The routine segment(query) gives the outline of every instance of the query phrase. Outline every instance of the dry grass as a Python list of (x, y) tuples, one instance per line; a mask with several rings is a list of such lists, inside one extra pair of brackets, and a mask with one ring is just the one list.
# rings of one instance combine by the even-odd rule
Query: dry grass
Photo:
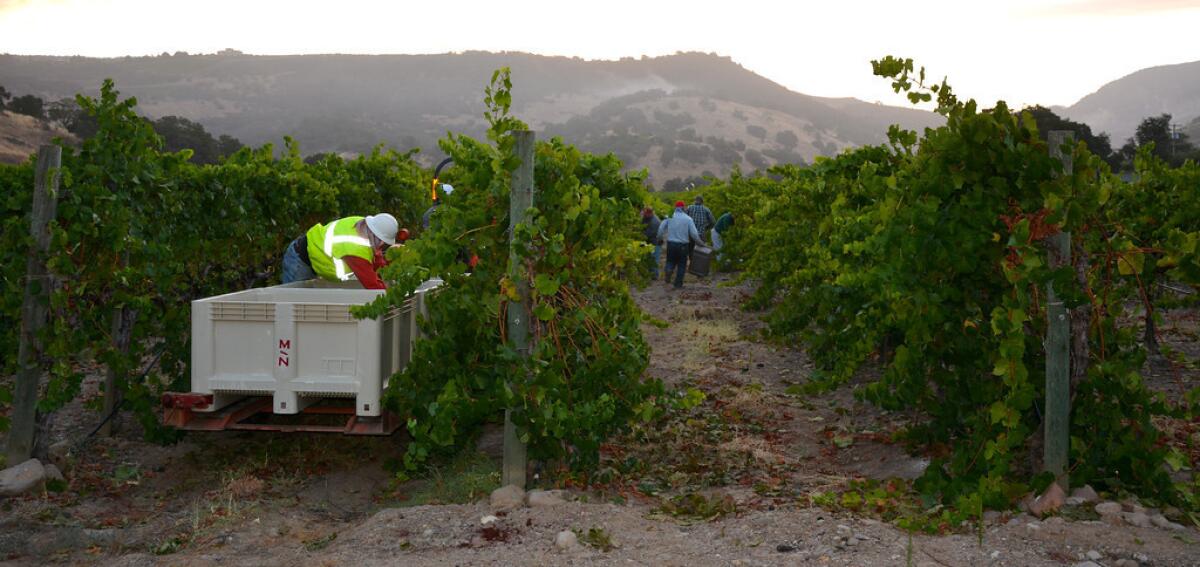
[(683, 353), (682, 368), (686, 373), (696, 373), (711, 366), (714, 360), (714, 351), (727, 349), (731, 344), (740, 340), (738, 325), (733, 320), (703, 320), (692, 318), (675, 323), (674, 327), (679, 336), (685, 339), (681, 345)]
[(25, 162), (31, 154), (37, 153), (39, 145), (50, 143), (55, 137), (61, 137), (70, 142), (76, 142), (75, 136), (58, 126), (50, 127), (46, 124), (32, 117), (5, 111), (0, 111), (0, 132), (4, 132), (4, 136), (0, 136), (0, 163), (10, 163), (15, 164)]
[(232, 475), (225, 481), (224, 491), (228, 492), (237, 498), (244, 499), (258, 498), (266, 486), (266, 483), (261, 479), (255, 476), (246, 474)]
[(766, 465), (783, 463), (786, 459), (783, 455), (773, 449), (767, 441), (760, 437), (740, 435), (716, 447), (722, 452), (747, 454), (759, 464)]
[(501, 474), (498, 464), (486, 455), (468, 447), (446, 463), (431, 465), (428, 478), (418, 480), (397, 489), (396, 496), (400, 497), (398, 504), (402, 506), (412, 506), (432, 504), (461, 504), (474, 502), (487, 497), (492, 491), (500, 486)]

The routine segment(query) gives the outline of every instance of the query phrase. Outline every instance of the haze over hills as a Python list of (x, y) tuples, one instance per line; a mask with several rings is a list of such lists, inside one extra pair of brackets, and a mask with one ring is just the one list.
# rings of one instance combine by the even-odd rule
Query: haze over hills
[(1138, 71), (1106, 84), (1096, 91), (1068, 107), (1054, 107), (1055, 111), (1065, 117), (1088, 124), (1094, 132), (1108, 132), (1113, 146), (1118, 147), (1131, 137), (1143, 119), (1167, 113), (1173, 116), (1173, 124), (1186, 125), (1200, 117), (1200, 61), (1153, 67)]
[(749, 71), (725, 57), (697, 53), (651, 58), (598, 61), (524, 54), (474, 52), (438, 55), (340, 55), (252, 56), (228, 50), (219, 54), (103, 59), (96, 58), (0, 55), (0, 83), (14, 93), (37, 95), (49, 101), (84, 93), (95, 95), (103, 79), (111, 76), (124, 96), (137, 96), (140, 110), (152, 119), (175, 114), (200, 122), (215, 135), (228, 134), (252, 145), (278, 141), (286, 134), (298, 139), (303, 153), (366, 151), (381, 141), (399, 149), (421, 147), (428, 161), (440, 156), (435, 142), (449, 130), (479, 137), (484, 131), (482, 91), (495, 68), (511, 66), (514, 85), (514, 113), (543, 136), (560, 135), (589, 152), (615, 152), (631, 169), (648, 168), (655, 185), (705, 173), (726, 175), (736, 163), (746, 172), (782, 162), (810, 162), (816, 155), (830, 155), (846, 147), (883, 142), (890, 124), (916, 129), (941, 123), (941, 118), (926, 111), (799, 94)]

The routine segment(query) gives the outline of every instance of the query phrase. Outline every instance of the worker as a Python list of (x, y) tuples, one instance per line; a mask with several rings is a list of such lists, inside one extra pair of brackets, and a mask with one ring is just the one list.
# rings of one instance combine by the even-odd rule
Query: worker
[(734, 225), (734, 218), (730, 212), (725, 212), (717, 219), (715, 224), (710, 233), (714, 251), (719, 253), (723, 246), (723, 236), (726, 231)]
[(658, 230), (661, 222), (651, 207), (645, 207), (642, 212), (642, 219), (644, 235), (647, 243), (653, 246), (653, 250), (650, 255), (653, 262), (651, 272), (651, 276), (652, 280), (658, 278), (661, 252), (661, 244), (659, 243)]
[(353, 216), (336, 220), (326, 225), (316, 224), (303, 235), (293, 241), (285, 251), (283, 261), (283, 284), (319, 277), (331, 281), (347, 281), (355, 277), (365, 289), (386, 289), (385, 285), (378, 275), (378, 270), (387, 263), (382, 254), (388, 247), (396, 244), (398, 234), (402, 242), (407, 236), (407, 230), (400, 230), (397, 219), (387, 212), (365, 217)]
[(697, 229), (702, 236), (707, 234), (709, 230), (713, 227), (715, 223), (714, 216), (710, 209), (704, 205), (704, 201), (703, 196), (697, 195), (694, 200), (694, 204), (686, 208), (686, 212), (694, 221)]
[(667, 247), (665, 282), (670, 285), (673, 271), (675, 272), (674, 289), (682, 288), (684, 276), (689, 255), (689, 248), (695, 243), (702, 243), (699, 233), (693, 220), (685, 211), (685, 204), (682, 200), (675, 203), (675, 210), (673, 216), (661, 222), (658, 231), (658, 239), (666, 239)]

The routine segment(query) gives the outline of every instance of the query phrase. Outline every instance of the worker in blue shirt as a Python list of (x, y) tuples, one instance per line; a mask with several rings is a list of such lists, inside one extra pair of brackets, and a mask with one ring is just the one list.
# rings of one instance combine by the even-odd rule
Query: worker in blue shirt
[(690, 245), (694, 243), (703, 243), (696, 226), (695, 221), (685, 212), (685, 204), (682, 200), (675, 203), (675, 210), (673, 216), (661, 222), (658, 231), (658, 238), (666, 241), (667, 245), (666, 269), (665, 282), (670, 285), (673, 270), (675, 273), (674, 288), (678, 289), (682, 287), (687, 264)]

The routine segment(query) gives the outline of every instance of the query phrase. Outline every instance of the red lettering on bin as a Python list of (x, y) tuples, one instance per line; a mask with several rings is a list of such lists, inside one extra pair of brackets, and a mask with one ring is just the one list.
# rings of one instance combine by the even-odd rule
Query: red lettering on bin
[(291, 342), (290, 339), (279, 339), (279, 357), (277, 361), (277, 367), (285, 367), (289, 366), (289, 350), (291, 346)]

